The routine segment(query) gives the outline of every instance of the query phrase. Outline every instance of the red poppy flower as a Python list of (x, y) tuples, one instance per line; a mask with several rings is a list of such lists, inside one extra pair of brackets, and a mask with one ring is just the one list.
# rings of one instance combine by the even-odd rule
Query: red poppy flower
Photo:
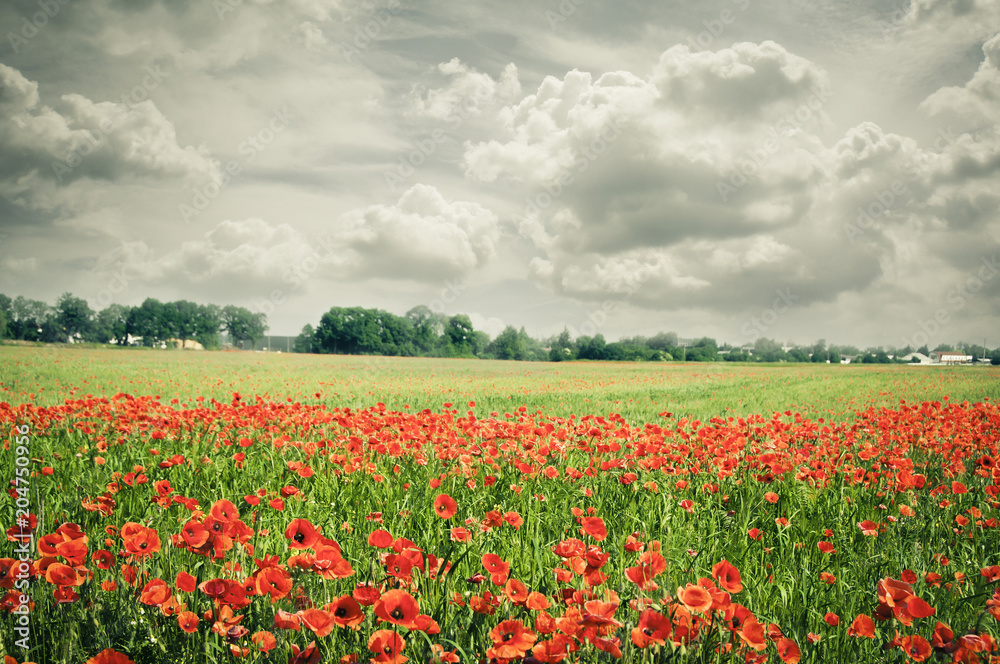
[(375, 615), (382, 620), (408, 628), (419, 614), (419, 607), (417, 602), (408, 592), (398, 589), (392, 589), (383, 594), (375, 605)]
[(274, 618), (274, 627), (277, 629), (287, 629), (295, 631), (300, 631), (301, 620), (299, 614), (285, 612), (284, 610), (278, 609)]
[(288, 664), (320, 664), (321, 660), (321, 654), (315, 642), (311, 641), (305, 649), (301, 649), (296, 645), (292, 645), (293, 656), (288, 660)]
[(727, 592), (735, 594), (741, 592), (743, 588), (741, 581), (741, 575), (738, 569), (726, 560), (724, 559), (714, 565), (712, 569), (712, 576), (718, 583), (721, 588)]
[(867, 536), (878, 537), (879, 524), (869, 520), (865, 520), (857, 524), (863, 535)]
[(699, 613), (707, 613), (711, 608), (713, 600), (711, 594), (703, 587), (691, 584), (677, 589), (677, 597), (682, 604), (692, 611)]
[(67, 564), (74, 567), (84, 565), (88, 551), (88, 547), (85, 540), (79, 539), (74, 539), (61, 542), (55, 545), (56, 554), (64, 559)]
[(316, 636), (321, 638), (327, 636), (331, 632), (336, 625), (333, 614), (321, 609), (311, 608), (300, 612), (299, 614), (302, 624), (312, 631)]
[(533, 591), (529, 593), (524, 605), (530, 610), (537, 611), (543, 611), (551, 606), (551, 604), (547, 598), (542, 594), (536, 591)]
[(194, 592), (197, 587), (197, 579), (186, 571), (180, 571), (176, 577), (175, 584), (178, 590), (185, 592)]
[(640, 616), (637, 626), (631, 630), (630, 636), (633, 644), (640, 648), (646, 648), (651, 644), (664, 646), (666, 639), (670, 637), (672, 624), (669, 619), (653, 609), (646, 609)]
[(743, 624), (739, 632), (740, 637), (747, 646), (761, 652), (766, 648), (766, 634), (763, 626), (751, 615)]
[(829, 542), (824, 540), (817, 543), (817, 546), (821, 553), (826, 554), (832, 554), (836, 553), (836, 549), (834, 548), (833, 544)]
[(129, 657), (110, 648), (103, 651), (94, 657), (86, 660), (85, 664), (136, 664)]
[(371, 533), (368, 539), (368, 544), (377, 548), (384, 549), (392, 547), (394, 542), (394, 539), (388, 531), (380, 529)]
[(199, 617), (194, 613), (190, 611), (184, 611), (177, 616), (177, 621), (180, 628), (187, 633), (193, 633), (197, 631), (199, 621)]
[(434, 501), (434, 509), (436, 514), (441, 518), (446, 520), (449, 519), (455, 515), (457, 511), (457, 503), (453, 498), (446, 494), (439, 494)]
[(220, 499), (213, 504), (210, 510), (211, 517), (221, 522), (228, 523), (236, 521), (239, 517), (239, 513), (237, 508), (231, 501), (224, 499)]
[(158, 606), (164, 603), (171, 597), (172, 593), (171, 589), (163, 579), (155, 578), (146, 583), (141, 592), (140, 597), (140, 602), (150, 606)]
[(271, 599), (271, 604), (288, 595), (292, 588), (292, 584), (291, 575), (284, 569), (276, 567), (270, 567), (260, 570), (256, 573), (255, 588), (258, 595), (269, 595)]
[(183, 527), (181, 531), (181, 536), (184, 542), (192, 549), (198, 549), (207, 543), (211, 535), (211, 533), (204, 524), (194, 521), (188, 521)]
[(297, 518), (292, 520), (284, 532), (284, 536), (289, 540), (289, 548), (297, 550), (312, 548), (314, 544), (320, 540), (321, 536), (314, 525), (306, 519)]
[(839, 625), (840, 619), (838, 615), (831, 612), (827, 612), (824, 617), (825, 622), (832, 627), (836, 627)]
[[(123, 539), (125, 551), (129, 554), (138, 557), (147, 557), (159, 551), (161, 547), (161, 542), (158, 534), (155, 529), (145, 527), (140, 524), (128, 523), (122, 528), (120, 533)], [(130, 529), (129, 526), (135, 526)]]
[(778, 494), (772, 492), (768, 492), (764, 494), (765, 500), (770, 503), (774, 504), (778, 502), (779, 498)]
[(598, 600), (592, 600), (584, 603), (584, 612), (580, 624), (585, 627), (597, 627), (601, 628), (616, 627), (621, 627), (622, 623), (613, 617), (619, 605), (618, 602), (606, 602)]
[(569, 538), (552, 547), (552, 551), (558, 556), (565, 559), (581, 556), (585, 554), (586, 548), (585, 544), (581, 540), (574, 538)]
[(489, 633), (494, 645), (486, 651), (489, 658), (522, 658), (526, 652), (537, 641), (537, 635), (517, 620), (508, 620), (500, 623)]
[(400, 653), (405, 649), (406, 644), (402, 637), (390, 630), (378, 630), (371, 635), (368, 642), (368, 649), (376, 655), (370, 661), (376, 664), (404, 664), (408, 659)]
[(110, 551), (104, 550), (98, 550), (93, 552), (91, 557), (94, 563), (99, 569), (106, 570), (110, 569), (112, 565), (114, 565), (116, 561), (115, 556)]
[(919, 662), (926, 660), (932, 655), (932, 648), (925, 638), (919, 635), (909, 635), (901, 638), (901, 647), (907, 656), (914, 661)]
[(859, 614), (848, 628), (848, 636), (863, 637), (871, 639), (875, 639), (875, 624), (871, 617), (865, 614)]
[(48, 582), (54, 585), (64, 587), (82, 585), (85, 579), (80, 576), (74, 568), (61, 563), (52, 563), (45, 569), (45, 577)]
[(580, 519), (581, 527), (581, 534), (584, 536), (589, 535), (597, 541), (603, 541), (607, 536), (607, 529), (603, 520), (598, 517), (583, 517)]
[(380, 589), (366, 584), (359, 583), (352, 593), (352, 597), (356, 600), (363, 606), (371, 606), (375, 604), (381, 595)]
[(492, 582), (496, 585), (503, 585), (506, 581), (509, 574), (509, 564), (505, 562), (496, 554), (485, 554), (482, 558), (482, 563), (487, 572), (491, 575)]
[(503, 514), (503, 519), (517, 530), (523, 523), (523, 518), (516, 512), (512, 511), (508, 511)]
[(508, 580), (504, 588), (503, 592), (512, 603), (516, 605), (522, 605), (528, 598), (528, 591), (524, 583), (519, 580), (513, 578)]
[(777, 639), (776, 645), (779, 656), (782, 660), (788, 664), (797, 664), (801, 658), (801, 652), (795, 641), (785, 637)]
[(933, 648), (946, 648), (954, 640), (954, 631), (946, 624), (938, 621), (935, 626), (932, 637), (931, 644)]
[(360, 604), (354, 598), (349, 595), (343, 595), (334, 602), (328, 605), (327, 609), (333, 616), (334, 620), (339, 627), (353, 627), (360, 624), (364, 619), (364, 614)]
[(268, 631), (258, 631), (251, 636), (251, 641), (257, 646), (260, 651), (267, 653), (277, 647), (277, 641), (274, 635)]

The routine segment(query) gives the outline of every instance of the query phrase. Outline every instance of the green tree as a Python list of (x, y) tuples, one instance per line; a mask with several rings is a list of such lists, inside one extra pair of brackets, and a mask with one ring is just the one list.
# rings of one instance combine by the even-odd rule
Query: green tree
[(577, 348), (577, 355), (578, 359), (598, 360), (604, 359), (605, 348), (607, 344), (603, 335), (599, 333), (592, 337), (586, 336), (581, 336), (576, 340)]
[(705, 337), (697, 340), (688, 348), (685, 356), (687, 361), (699, 361), (703, 362), (718, 361), (719, 359), (717, 343), (713, 338)]
[(96, 314), (91, 340), (100, 343), (107, 343), (111, 342), (121, 345), (128, 344), (129, 328), (129, 314), (131, 307), (117, 303), (113, 303)]
[(487, 348), (487, 352), (497, 359), (504, 360), (522, 360), (526, 359), (527, 351), (527, 346), (524, 342), (523, 338), (513, 326), (508, 325), (492, 342)]
[(411, 323), (413, 330), (413, 343), (416, 349), (416, 353), (423, 354), (431, 354), (440, 344), (444, 329), (444, 316), (434, 312), (425, 305), (419, 305), (406, 312), (405, 317)]
[(255, 313), (245, 308), (229, 305), (222, 309), (222, 325), (236, 346), (243, 347), (248, 341), (252, 348), (263, 336), (268, 328), (266, 315), (262, 313)]
[(212, 304), (206, 305), (198, 305), (195, 321), (195, 338), (205, 349), (217, 349), (220, 347), (219, 338), (219, 333), (222, 327), (222, 321), (223, 319), (222, 310), (219, 306)]
[(314, 330), (311, 324), (306, 324), (294, 341), (292, 350), (296, 353), (314, 353)]
[(140, 340), (142, 345), (148, 347), (154, 347), (166, 340), (175, 336), (169, 316), (163, 303), (154, 298), (147, 298), (142, 304), (130, 310), (127, 324), (130, 334)]
[(46, 342), (65, 341), (61, 326), (56, 322), (53, 308), (42, 301), (29, 299), (19, 295), (11, 302), (11, 317), (8, 324), (12, 332), (11, 337), (15, 339)]
[(6, 338), (12, 335), (9, 324), (12, 318), (12, 302), (11, 298), (4, 294), (0, 294), (0, 320), (4, 324), (0, 328), (0, 338)]
[(445, 334), (451, 350), (451, 355), (457, 357), (465, 357), (472, 356), (474, 327), (469, 317), (464, 314), (458, 314), (450, 317), (446, 325)]

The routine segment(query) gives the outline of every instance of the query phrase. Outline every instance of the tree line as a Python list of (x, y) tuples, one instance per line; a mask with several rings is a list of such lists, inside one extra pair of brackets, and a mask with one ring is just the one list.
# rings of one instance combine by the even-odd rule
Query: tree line
[[(751, 344), (738, 347), (707, 337), (682, 341), (675, 332), (661, 332), (652, 336), (630, 336), (609, 343), (602, 334), (572, 338), (568, 330), (541, 340), (530, 336), (523, 327), (508, 326), (494, 338), (475, 328), (467, 314), (445, 315), (420, 304), (400, 316), (380, 309), (334, 307), (322, 315), (316, 327), (308, 323), (294, 341), (293, 352), (403, 356), (454, 357), (530, 361), (602, 360), (606, 361), (783, 362), (840, 363), (844, 356), (861, 363), (899, 363), (913, 351), (928, 355), (932, 352), (926, 345), (920, 348), (857, 347), (846, 345), (828, 345), (822, 339), (811, 345), (782, 344), (769, 338), (758, 338)], [(208, 350), (220, 348), (219, 334), (225, 332), (236, 346), (253, 346), (268, 330), (266, 315), (231, 305), (200, 304), (184, 300), (164, 302), (149, 297), (139, 306), (113, 304), (95, 313), (84, 299), (65, 293), (51, 306), (41, 301), (0, 294), (0, 338), (45, 342), (86, 342), (157, 347), (170, 340), (196, 341)], [(987, 358), (1000, 365), (1000, 350), (962, 342), (953, 346), (941, 343), (933, 351), (960, 351), (976, 359)]]
[(54, 343), (59, 342), (85, 342), (156, 347), (170, 340), (196, 341), (208, 350), (220, 348), (219, 334), (225, 331), (237, 346), (244, 343), (254, 344), (267, 330), (266, 316), (241, 307), (200, 304), (184, 300), (164, 302), (148, 297), (141, 305), (131, 306), (114, 303), (96, 313), (86, 301), (67, 292), (59, 297), (54, 306), (20, 296), (13, 298), (0, 293), (0, 338)]
[[(932, 351), (925, 346), (917, 349), (908, 346), (900, 348), (871, 347), (863, 350), (851, 345), (829, 345), (822, 339), (811, 345), (782, 344), (772, 339), (758, 337), (753, 344), (741, 347), (718, 343), (709, 336), (683, 342), (675, 332), (661, 332), (650, 337), (634, 336), (608, 343), (602, 334), (572, 338), (567, 329), (549, 338), (537, 339), (529, 336), (524, 329), (508, 326), (492, 340), (485, 332), (475, 330), (467, 314), (447, 316), (422, 305), (410, 309), (403, 317), (378, 309), (335, 307), (323, 314), (317, 326), (306, 325), (296, 339), (293, 350), (300, 353), (362, 354), (393, 356), (473, 357), (487, 359), (535, 361), (603, 360), (607, 361), (788, 362), (840, 363), (844, 356), (861, 363), (904, 363), (903, 357), (917, 351), (928, 356)], [(941, 343), (934, 351), (960, 350), (976, 359), (990, 357), (995, 364), (1000, 364), (1000, 347), (990, 352), (982, 346), (960, 342), (956, 347)]]

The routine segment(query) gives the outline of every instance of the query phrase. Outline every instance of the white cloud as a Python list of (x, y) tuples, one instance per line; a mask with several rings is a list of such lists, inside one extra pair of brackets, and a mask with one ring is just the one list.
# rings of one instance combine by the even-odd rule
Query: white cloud
[(457, 57), (450, 61), (439, 64), (437, 68), (440, 73), (450, 78), (448, 85), (442, 88), (435, 88), (425, 91), (418, 88), (415, 92), (414, 104), (415, 112), (421, 115), (441, 120), (477, 115), (485, 109), (511, 101), (520, 95), (521, 89), (516, 66), (512, 63), (507, 65), (498, 79), (494, 79), (487, 74), (479, 72), (461, 62)]
[(477, 203), (447, 200), (434, 186), (418, 184), (405, 191), (395, 205), (375, 205), (345, 213), (343, 230), (337, 232), (337, 239), (351, 253), (357, 275), (371, 278), (406, 279), (433, 281), (460, 276), (473, 270), (492, 258), (499, 235), (498, 220), (495, 214)]
[(38, 265), (38, 260), (34, 257), (16, 258), (8, 257), (0, 261), (0, 265), (6, 271), (12, 273), (16, 276), (37, 271)]
[(1000, 116), (1000, 32), (983, 45), (984, 59), (975, 75), (962, 86), (951, 86), (940, 89), (928, 97), (921, 105), (920, 109), (932, 115), (956, 115), (972, 129), (988, 125), (994, 125)]
[(220, 223), (198, 240), (184, 242), (178, 249), (161, 255), (141, 241), (124, 242), (116, 249), (101, 257), (94, 272), (110, 274), (120, 271), (149, 284), (168, 285), (178, 288), (197, 286), (243, 295), (263, 295), (277, 287), (287, 288), (301, 283), (303, 278), (336, 263), (336, 256), (318, 242), (310, 240), (287, 224), (273, 225), (261, 219), (252, 218), (238, 221), (227, 220)]
[(95, 102), (75, 93), (61, 96), (62, 110), (57, 111), (40, 103), (37, 84), (28, 80), (16, 69), (0, 64), (0, 102), (7, 121), (0, 124), (0, 169), (8, 176), (48, 179), (63, 184), (85, 177), (101, 180), (123, 180), (137, 178), (154, 178), (214, 177), (217, 167), (201, 149), (179, 146), (174, 127), (151, 100), (145, 100), (131, 105), (121, 102)]

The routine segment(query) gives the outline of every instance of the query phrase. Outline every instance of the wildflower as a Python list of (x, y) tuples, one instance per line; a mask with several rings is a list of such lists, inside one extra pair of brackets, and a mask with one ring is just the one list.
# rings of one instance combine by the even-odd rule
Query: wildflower
[(537, 641), (537, 635), (517, 620), (508, 620), (500, 623), (490, 632), (490, 637), (493, 642), (492, 647), (487, 650), (487, 656), (491, 658), (522, 658), (526, 652)]
[(436, 515), (443, 519), (447, 520), (454, 516), (457, 511), (457, 504), (455, 500), (447, 494), (439, 494), (434, 501), (434, 508)]

